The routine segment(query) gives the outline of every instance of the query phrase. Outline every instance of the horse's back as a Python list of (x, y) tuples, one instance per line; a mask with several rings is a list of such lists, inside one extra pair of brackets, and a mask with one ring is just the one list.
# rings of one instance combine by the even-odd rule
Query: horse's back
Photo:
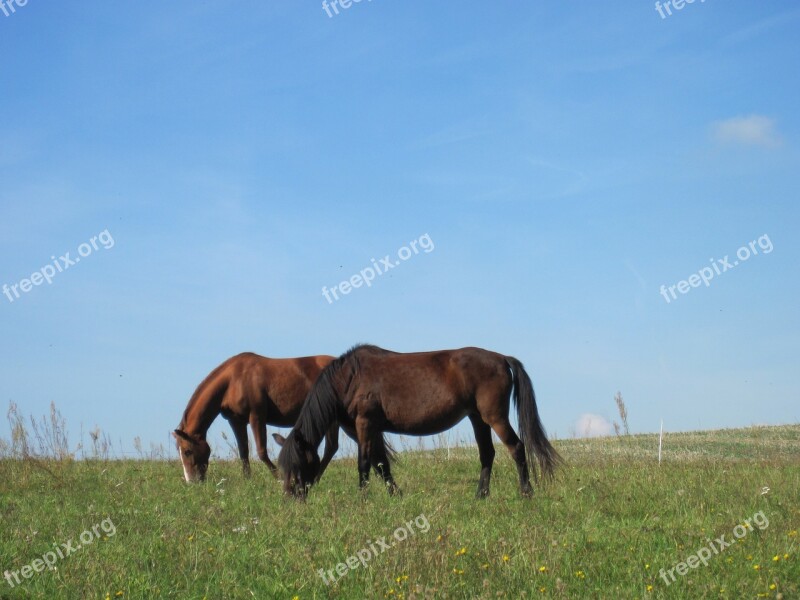
[(252, 413), (260, 414), (270, 424), (285, 426), (294, 424), (306, 395), (322, 369), (330, 363), (333, 357), (324, 355), (290, 358), (270, 358), (251, 352), (244, 352), (230, 358), (223, 365), (228, 382), (227, 392), (223, 403), (226, 410), (243, 418)]
[(474, 383), (479, 380), (498, 376), (505, 377), (508, 373), (508, 366), (504, 355), (478, 347), (462, 347), (464, 348), (410, 353), (378, 352), (371, 348), (367, 351), (358, 355), (359, 363), (363, 366), (375, 366), (387, 374), (396, 373), (399, 377), (410, 371), (427, 372), (440, 377), (453, 377), (460, 374), (465, 383)]

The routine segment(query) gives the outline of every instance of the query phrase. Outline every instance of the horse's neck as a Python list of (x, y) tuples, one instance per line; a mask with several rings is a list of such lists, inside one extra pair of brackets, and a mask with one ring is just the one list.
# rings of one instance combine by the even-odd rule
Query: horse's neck
[(213, 422), (220, 413), (221, 409), (220, 403), (214, 401), (213, 395), (205, 395), (204, 397), (198, 398), (188, 410), (185, 420), (185, 432), (190, 435), (198, 435), (202, 438), (205, 438), (207, 432)]

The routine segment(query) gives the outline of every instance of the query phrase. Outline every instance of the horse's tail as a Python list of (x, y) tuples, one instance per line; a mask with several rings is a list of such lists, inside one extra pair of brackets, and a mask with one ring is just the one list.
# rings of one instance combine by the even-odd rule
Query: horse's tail
[(563, 461), (558, 453), (548, 440), (538, 413), (535, 396), (531, 380), (520, 361), (515, 358), (507, 356), (506, 360), (511, 370), (513, 379), (513, 400), (517, 410), (520, 434), (535, 480), (537, 479), (537, 471), (533, 462), (534, 456), (538, 462), (540, 469), (544, 478), (549, 479), (553, 478), (555, 468)]
[(385, 431), (382, 435), (382, 439), (386, 452), (386, 456), (390, 463), (396, 463), (398, 454), (394, 447), (390, 444), (386, 436)]

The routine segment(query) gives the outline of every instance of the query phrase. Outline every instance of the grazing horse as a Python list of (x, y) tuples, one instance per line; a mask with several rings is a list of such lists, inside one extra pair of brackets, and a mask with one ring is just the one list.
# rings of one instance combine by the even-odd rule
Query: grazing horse
[[(522, 495), (528, 497), (533, 491), (529, 480), (528, 459), (537, 458), (542, 475), (551, 478), (561, 458), (547, 439), (538, 414), (532, 383), (522, 364), (515, 358), (478, 348), (412, 353), (398, 353), (367, 345), (358, 345), (331, 362), (320, 375), (311, 390), (293, 429), (286, 439), (274, 436), (281, 446), (278, 462), (284, 476), (284, 492), (303, 499), (312, 483), (319, 479), (320, 464), (317, 450), (324, 434), (337, 421), (348, 435), (355, 436), (358, 446), (358, 469), (361, 488), (367, 484), (371, 467), (383, 478), (390, 494), (398, 491), (390, 470), (390, 457), (382, 438), (384, 432), (414, 435), (432, 435), (451, 428), (465, 417), (470, 419), (478, 446), (481, 468), (477, 498), (489, 496), (490, 476), (495, 453), (491, 435), (493, 430), (510, 453), (517, 467)], [(521, 440), (509, 423), (509, 407), (512, 388), (518, 417)]]
[[(319, 374), (335, 358), (327, 355), (280, 359), (268, 358), (252, 353), (242, 353), (226, 360), (209, 374), (198, 387), (190, 399), (178, 428), (173, 432), (180, 454), (186, 482), (204, 480), (211, 450), (206, 440), (206, 433), (214, 419), (221, 414), (230, 424), (236, 440), (245, 476), (250, 476), (247, 424), (251, 426), (259, 457), (277, 477), (277, 469), (268, 457), (266, 445), (266, 425), (290, 427), (294, 424), (301, 410), (305, 398)], [(318, 467), (320, 476), (338, 448), (338, 425), (333, 421), (324, 434), (326, 441), (325, 455)]]

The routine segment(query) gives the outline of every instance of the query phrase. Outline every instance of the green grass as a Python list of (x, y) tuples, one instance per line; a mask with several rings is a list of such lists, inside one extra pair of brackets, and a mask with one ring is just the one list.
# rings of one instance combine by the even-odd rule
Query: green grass
[[(489, 500), (474, 500), (479, 468), (476, 448), (442, 451), (402, 453), (394, 472), (404, 495), (391, 499), (377, 483), (363, 494), (358, 491), (354, 459), (336, 460), (305, 504), (283, 498), (278, 484), (259, 463), (252, 480), (244, 480), (237, 462), (212, 461), (207, 484), (190, 486), (183, 482), (178, 461), (0, 461), (0, 571), (16, 570), (109, 517), (117, 532), (59, 561), (56, 570), (37, 573), (13, 589), (0, 579), (1, 598), (178, 598), (183, 599), (298, 598), (800, 598), (798, 551), (800, 520), (800, 425), (667, 435), (663, 465), (657, 465), (655, 435), (555, 442), (567, 462), (554, 483), (537, 487), (534, 500), (520, 499), (514, 465), (499, 445)], [(755, 526), (738, 542), (668, 586), (658, 576), (722, 534), (731, 540), (733, 528), (761, 510), (770, 522), (763, 530)], [(391, 537), (395, 529), (423, 514), (430, 526), (427, 532), (418, 531), (326, 587), (316, 570), (331, 569), (381, 536)]]

